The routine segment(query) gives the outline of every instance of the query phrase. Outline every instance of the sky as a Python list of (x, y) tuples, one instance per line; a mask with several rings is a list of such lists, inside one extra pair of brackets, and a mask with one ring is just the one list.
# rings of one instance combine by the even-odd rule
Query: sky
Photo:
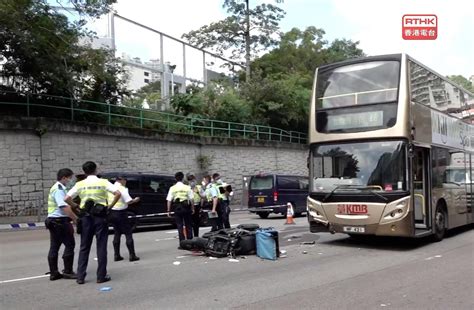
[[(284, 0), (279, 6), (287, 12), (280, 25), (282, 31), (288, 31), (295, 27), (302, 29), (311, 25), (326, 31), (325, 39), (329, 41), (342, 38), (360, 42), (359, 46), (367, 55), (376, 55), (398, 53), (402, 52), (407, 53), (440, 74), (447, 75), (460, 74), (468, 78), (474, 74), (474, 2), (469, 0), (294, 0)], [(222, 6), (223, 0), (118, 0), (114, 7), (118, 14), (180, 39), (182, 34), (227, 17), (226, 13)], [(159, 37), (116, 20), (116, 30), (117, 46), (133, 56), (139, 56), (146, 59), (159, 57)], [(436, 40), (426, 41), (402, 40), (402, 18), (403, 14), (436, 14), (438, 18), (438, 36)], [(106, 34), (107, 27), (105, 23), (98, 23), (96, 29), (99, 34)], [(173, 48), (167, 48), (169, 54), (164, 57), (178, 62)], [(277, 4), (272, 0), (250, 0), (250, 5), (254, 6), (263, 2)], [(171, 41), (164, 44), (170, 46), (174, 45)]]

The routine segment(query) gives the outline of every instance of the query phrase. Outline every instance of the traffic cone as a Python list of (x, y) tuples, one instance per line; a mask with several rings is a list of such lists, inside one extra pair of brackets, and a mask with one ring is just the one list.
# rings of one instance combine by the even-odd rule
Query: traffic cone
[(292, 205), (289, 201), (287, 204), (287, 214), (286, 221), (285, 225), (289, 225), (288, 224), (292, 225), (296, 224), (293, 218), (294, 212)]

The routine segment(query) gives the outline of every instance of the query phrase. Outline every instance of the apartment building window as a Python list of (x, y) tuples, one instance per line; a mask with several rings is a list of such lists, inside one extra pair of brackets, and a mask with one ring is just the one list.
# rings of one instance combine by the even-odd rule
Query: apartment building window
[(146, 83), (149, 83), (151, 81), (148, 79), (144, 79), (145, 84)]
[(143, 75), (148, 77), (149, 76), (149, 72), (144, 71), (146, 72), (143, 73), (145, 74)]

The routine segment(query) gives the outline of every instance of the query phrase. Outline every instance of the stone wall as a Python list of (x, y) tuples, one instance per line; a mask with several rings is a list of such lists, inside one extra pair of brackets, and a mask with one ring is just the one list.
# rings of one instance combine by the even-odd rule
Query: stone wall
[[(187, 172), (191, 171), (200, 176), (204, 174), (218, 172), (226, 182), (232, 184), (235, 192), (234, 205), (246, 204), (242, 200), (243, 177), (261, 172), (269, 172), (306, 175), (307, 171), (306, 165), (307, 149), (305, 145), (220, 138), (221, 139), (159, 133), (142, 130), (133, 130), (103, 126), (73, 124), (60, 121), (54, 122), (42, 119), (0, 119), (0, 222), (11, 222), (12, 217), (24, 216), (36, 218), (43, 217), (46, 212), (46, 199), (49, 188), (55, 181), (57, 169), (69, 167), (76, 173), (82, 173), (81, 166), (87, 160), (95, 161), (102, 172), (118, 171), (123, 172), (143, 172), (173, 174), (177, 171)], [(197, 157), (207, 159), (209, 167), (201, 167)]]

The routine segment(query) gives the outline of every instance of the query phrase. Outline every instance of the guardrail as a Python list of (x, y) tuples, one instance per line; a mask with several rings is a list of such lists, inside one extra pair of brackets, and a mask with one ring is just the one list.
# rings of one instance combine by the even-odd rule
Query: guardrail
[(306, 134), (294, 131), (287, 131), (282, 129), (261, 125), (249, 124), (182, 116), (174, 114), (145, 109), (129, 107), (121, 105), (113, 105), (105, 103), (43, 94), (17, 93), (0, 91), (0, 109), (4, 110), (3, 115), (23, 115), (29, 117), (43, 117), (68, 120), (78, 122), (101, 124), (121, 127), (146, 129), (163, 132), (180, 133), (203, 136), (263, 140), (305, 144), (307, 140)]

